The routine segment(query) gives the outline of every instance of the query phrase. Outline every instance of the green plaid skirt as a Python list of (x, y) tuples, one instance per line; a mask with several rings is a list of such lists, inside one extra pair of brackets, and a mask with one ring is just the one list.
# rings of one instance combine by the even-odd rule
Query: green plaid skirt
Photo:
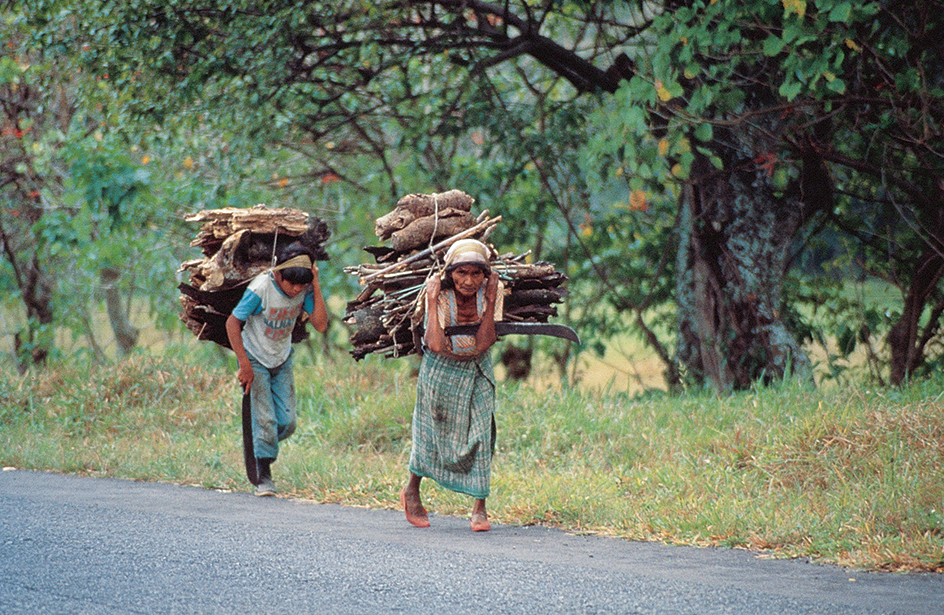
[(447, 358), (427, 350), (423, 355), (417, 382), (417, 395), (412, 422), (412, 448), (409, 468), (414, 474), (434, 480), (445, 488), (479, 498), (486, 498), (490, 491), (490, 470), (495, 444), (495, 385), (491, 355), (487, 352), (476, 360), (460, 361)]

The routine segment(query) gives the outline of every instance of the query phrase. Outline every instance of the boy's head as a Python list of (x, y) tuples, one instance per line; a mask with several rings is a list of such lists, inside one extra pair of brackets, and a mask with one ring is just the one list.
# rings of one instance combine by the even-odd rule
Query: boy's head
[(283, 279), (293, 284), (310, 284), (314, 278), (312, 267), (313, 263), (310, 251), (300, 243), (296, 242), (287, 246), (279, 253), (274, 270)]

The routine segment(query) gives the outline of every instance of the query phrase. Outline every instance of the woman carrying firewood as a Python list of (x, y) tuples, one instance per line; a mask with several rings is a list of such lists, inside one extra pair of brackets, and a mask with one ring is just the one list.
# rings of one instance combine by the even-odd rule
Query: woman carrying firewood
[[(416, 401), (412, 421), (412, 450), (409, 465), (409, 479), (399, 495), (407, 520), (416, 527), (429, 527), (428, 514), (422, 503), (420, 489), (421, 478), (431, 478), (444, 487), (474, 497), (470, 526), (474, 532), (490, 530), (485, 501), (489, 494), (491, 461), (495, 445), (495, 384), (490, 349), (496, 340), (495, 326), (496, 314), (501, 314), (501, 292), (497, 273), (491, 272), (488, 247), (475, 239), (463, 239), (454, 243), (445, 255), (443, 278), (436, 271), (427, 279), (425, 287), (425, 318), (424, 351), (418, 376)], [(475, 335), (445, 335), (446, 326), (478, 324)]]

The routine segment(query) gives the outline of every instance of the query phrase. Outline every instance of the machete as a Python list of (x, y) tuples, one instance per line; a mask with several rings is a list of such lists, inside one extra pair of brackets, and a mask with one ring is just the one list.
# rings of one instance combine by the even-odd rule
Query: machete
[(249, 481), (254, 486), (259, 484), (253, 440), (252, 429), (251, 397), (249, 392), (244, 392), (242, 400), (242, 428), (244, 461), (246, 470), (246, 474)]
[[(510, 334), (539, 335), (546, 335), (566, 339), (579, 344), (580, 340), (576, 332), (572, 329), (564, 325), (549, 323), (519, 322), (508, 322), (500, 321), (495, 323), (496, 335), (499, 337)], [(446, 335), (474, 335), (478, 329), (479, 323), (474, 324), (449, 326), (444, 331)]]

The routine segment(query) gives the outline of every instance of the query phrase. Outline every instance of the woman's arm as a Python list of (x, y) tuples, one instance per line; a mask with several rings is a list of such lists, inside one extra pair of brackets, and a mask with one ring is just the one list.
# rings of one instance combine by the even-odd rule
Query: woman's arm
[(485, 282), (486, 286), (485, 293), (485, 307), (483, 312), (480, 316), (481, 320), (476, 336), (476, 356), (479, 356), (490, 349), (497, 339), (494, 319), (496, 306), (499, 277), (497, 273), (492, 271)]
[(425, 294), (427, 321), (424, 339), (426, 345), (432, 352), (443, 354), (447, 345), (447, 340), (438, 316), (438, 305), (441, 288), (441, 279), (438, 273), (434, 270), (427, 279), (426, 284), (426, 294)]

